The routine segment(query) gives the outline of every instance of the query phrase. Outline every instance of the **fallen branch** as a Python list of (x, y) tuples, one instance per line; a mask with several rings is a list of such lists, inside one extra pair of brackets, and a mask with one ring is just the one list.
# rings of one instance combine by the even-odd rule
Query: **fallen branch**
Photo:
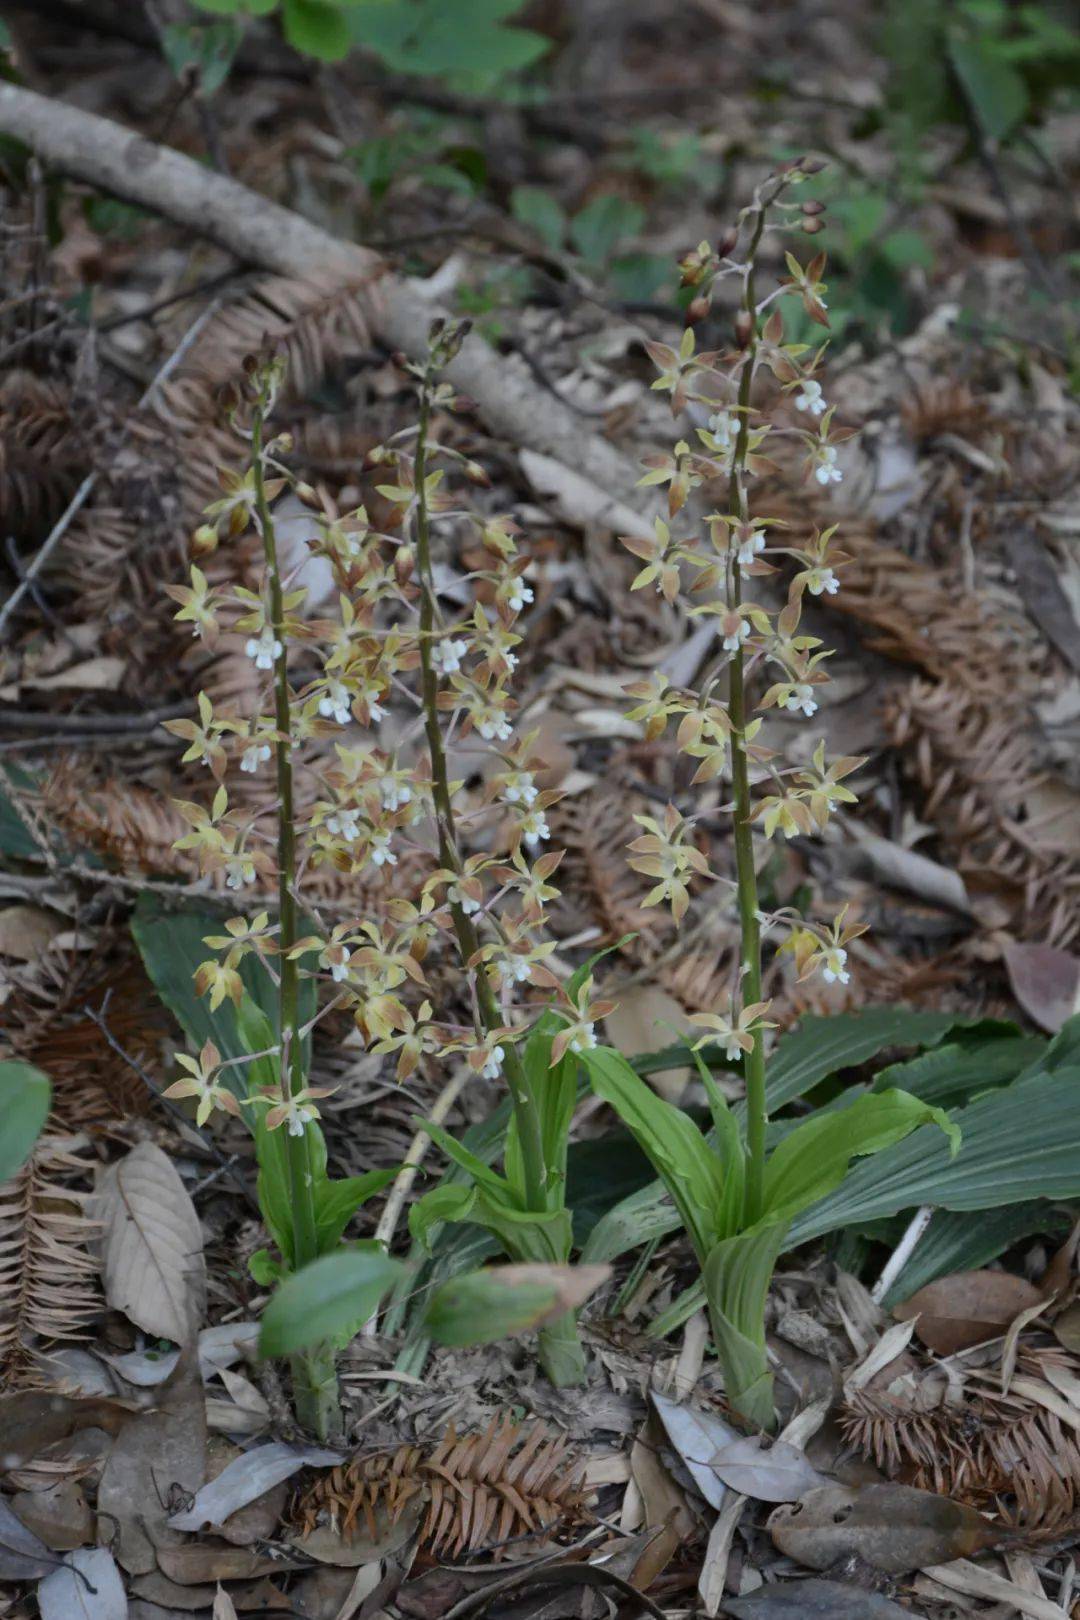
[[(246, 263), (289, 277), (331, 276), (356, 288), (373, 330), (390, 349), (422, 357), (431, 320), (441, 312), (372, 251), (339, 239), (290, 210), (168, 148), (156, 144), (115, 122), (11, 84), (0, 85), (0, 133), (23, 142), (45, 163), (211, 239)], [(583, 430), (581, 418), (537, 385), (519, 359), (500, 357), (473, 335), (447, 372), (455, 387), (474, 400), (489, 428), (519, 445), (555, 456), (611, 496), (634, 488), (637, 474), (631, 462), (600, 436)]]

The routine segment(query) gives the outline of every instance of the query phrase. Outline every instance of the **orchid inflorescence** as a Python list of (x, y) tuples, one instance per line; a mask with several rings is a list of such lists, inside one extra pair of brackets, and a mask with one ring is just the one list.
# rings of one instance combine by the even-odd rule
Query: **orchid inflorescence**
[[(290, 803), (294, 829), (282, 894), (300, 908), (304, 873), (326, 863), (347, 876), (386, 874), (408, 853), (410, 873), (420, 871), (414, 894), (387, 893), (380, 913), (300, 935), (262, 912), (250, 922), (237, 916), (206, 941), (218, 954), (200, 966), (195, 984), (215, 1008), (244, 994), (239, 963), (253, 952), (274, 978), (288, 970), (328, 981), (334, 1006), (347, 1008), (372, 1051), (396, 1053), (398, 1077), (405, 1079), (423, 1059), (461, 1055), (476, 1073), (492, 1079), (510, 1062), (528, 1023), (517, 997), (525, 984), (553, 992), (565, 1019), (567, 1044), (589, 1041), (593, 1025), (545, 963), (555, 946), (542, 932), (561, 852), (548, 850), (548, 811), (560, 794), (540, 786), (544, 762), (534, 754), (535, 733), (517, 731), (511, 685), (518, 662), (519, 618), (534, 598), (517, 525), (509, 515), (475, 515), (446, 486), (454, 473), (462, 485), (487, 483), (482, 467), (433, 435), (432, 418), (455, 408), (454, 392), (438, 375), (458, 349), (468, 327), (436, 324), (424, 364), (405, 363), (420, 396), (419, 421), (369, 452), (390, 514), (380, 530), (362, 507), (339, 515), (294, 477), (283, 460), (292, 441), (251, 431), (251, 419), (269, 417), (284, 377), (280, 359), (252, 365), (232, 423), (249, 441), (251, 466), (243, 473), (222, 471), (223, 498), (211, 504), (194, 541), (190, 585), (169, 587), (181, 620), (212, 649), (222, 634), (236, 635), (260, 680), (254, 713), (219, 708), (201, 691), (195, 718), (167, 722), (187, 746), (183, 759), (205, 765), (217, 785), (210, 804), (177, 802), (189, 829), (177, 842), (235, 892), (282, 874), (268, 820), (229, 796), (229, 768), (256, 776), (276, 756), (280, 794), (282, 764), (305, 763), (319, 789), (303, 815)], [(288, 487), (315, 509), (319, 532), (309, 548), (333, 570), (336, 612), (306, 616), (302, 566), (278, 579), (270, 503)], [(436, 1020), (422, 964), (437, 934), (455, 936), (468, 978), (472, 1018), (467, 1026)], [(470, 526), (477, 563), (463, 581), (473, 594), (467, 607), (447, 606), (431, 563), (432, 536), (443, 519)], [(258, 589), (211, 580), (199, 562), (252, 528), (263, 537), (267, 565)], [(462, 811), (460, 784), (447, 779), (448, 745), (481, 747), (489, 756), (483, 805)], [(265, 1117), (269, 1127), (317, 1116), (316, 1091), (294, 1084), (292, 1112), (282, 1099)], [(199, 1109), (204, 1114), (231, 1094), (199, 1070)], [(389, 744), (380, 734), (393, 706), (414, 711)], [(472, 822), (480, 824), (486, 847), (472, 851)], [(411, 986), (419, 1005), (405, 1004)]]
[[(818, 376), (825, 349), (786, 340), (779, 300), (796, 296), (813, 322), (827, 326), (823, 253), (804, 268), (792, 253), (785, 254), (788, 275), (763, 299), (755, 294), (756, 257), (767, 217), (814, 235), (821, 227), (822, 204), (790, 201), (787, 194), (822, 166), (814, 159), (785, 165), (763, 183), (729, 235), (715, 250), (705, 242), (681, 261), (683, 285), (692, 289), (691, 321), (704, 317), (718, 284), (732, 280), (741, 291), (732, 350), (698, 352), (693, 324), (687, 324), (679, 349), (658, 342), (645, 344), (659, 374), (652, 387), (670, 394), (672, 416), (691, 415), (696, 446), (681, 436), (672, 453), (647, 456), (642, 486), (667, 486), (667, 517), (655, 519), (653, 537), (623, 536), (623, 545), (644, 563), (631, 584), (636, 591), (649, 587), (714, 625), (719, 648), (694, 689), (676, 688), (660, 671), (626, 688), (635, 705), (627, 713), (655, 740), (677, 720), (676, 750), (696, 763), (693, 786), (728, 778), (734, 783), (736, 882), (745, 921), (753, 923), (730, 1016), (702, 1015), (733, 1059), (751, 1051), (765, 1027), (756, 929), (762, 922), (785, 928), (800, 978), (819, 970), (826, 982), (848, 982), (846, 943), (864, 930), (839, 916), (827, 930), (785, 913), (766, 919), (758, 910), (749, 822), (758, 822), (766, 839), (820, 834), (837, 806), (856, 799), (842, 781), (864, 762), (851, 756), (826, 761), (824, 740), (815, 747), (810, 766), (783, 768), (759, 737), (764, 712), (775, 707), (812, 721), (831, 652), (801, 626), (805, 598), (835, 594), (846, 557), (834, 544), (836, 525), (816, 530), (804, 544), (784, 543), (782, 522), (750, 510), (750, 488), (761, 472), (776, 469), (768, 454), (773, 441), (787, 436), (801, 448), (805, 474), (824, 489), (842, 480), (837, 448), (850, 434), (838, 427)], [(716, 877), (696, 836), (694, 818), (669, 805), (663, 815), (637, 815), (643, 833), (630, 846), (630, 866), (656, 881), (642, 903), (667, 904), (677, 924), (689, 908), (691, 880)], [(772, 373), (779, 397), (795, 407), (791, 416), (774, 409), (772, 420), (753, 402), (754, 384), (763, 373)], [(781, 608), (748, 597), (755, 584), (779, 575), (785, 561), (794, 564)], [(726, 504), (690, 525), (686, 515), (693, 492), (714, 487), (721, 480)], [(746, 686), (758, 671), (772, 673), (750, 714)], [(752, 798), (751, 776), (768, 790)]]

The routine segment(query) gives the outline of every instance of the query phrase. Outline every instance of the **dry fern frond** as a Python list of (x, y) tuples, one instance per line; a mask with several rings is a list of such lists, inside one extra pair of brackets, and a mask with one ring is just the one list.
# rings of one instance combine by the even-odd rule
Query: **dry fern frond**
[(0, 1186), (0, 1387), (9, 1388), (32, 1381), (34, 1341), (77, 1338), (102, 1308), (96, 1281), (98, 1266), (87, 1247), (98, 1226), (84, 1211), (89, 1194), (70, 1187), (70, 1180), (92, 1178), (94, 1161), (75, 1152), (70, 1141), (48, 1135), (40, 1139), (27, 1163), (12, 1180)]
[(1020, 935), (1066, 946), (1080, 934), (1080, 861), (1040, 842), (1038, 829), (1026, 822), (1025, 802), (1042, 778), (1037, 770), (1031, 734), (1012, 716), (992, 711), (954, 683), (914, 681), (904, 693), (893, 696), (887, 707), (887, 723), (904, 765), (924, 796), (919, 814), (935, 825), (971, 893), (990, 892), (1010, 907), (1012, 925)]
[(940, 1371), (932, 1366), (918, 1380), (912, 1393), (902, 1396), (861, 1389), (849, 1393), (840, 1419), (846, 1438), (890, 1476), (994, 1513), (1008, 1527), (1032, 1539), (1057, 1537), (1080, 1516), (1080, 1440), (1074, 1427), (1057, 1415), (1064, 1403), (1051, 1380), (1062, 1375), (1076, 1387), (1080, 1362), (1061, 1347), (1022, 1347), (1018, 1356), (1017, 1373), (1008, 1392), (1003, 1394), (999, 1368), (965, 1369), (962, 1391), (951, 1390), (946, 1403)]
[(394, 1522), (420, 1494), (427, 1504), (420, 1532), (421, 1543), (434, 1553), (452, 1556), (494, 1547), (525, 1534), (541, 1534), (583, 1520), (585, 1496), (581, 1466), (568, 1457), (568, 1442), (538, 1422), (527, 1429), (506, 1417), (494, 1419), (483, 1433), (458, 1437), (452, 1424), (434, 1448), (404, 1445), (395, 1452), (362, 1457), (318, 1479), (297, 1500), (295, 1515), (305, 1534), (329, 1519), (347, 1540), (361, 1523), (374, 1538), (377, 1508)]
[(70, 389), (61, 382), (39, 378), (27, 370), (11, 370), (0, 382), (0, 527), (17, 538), (37, 535), (57, 519), (92, 463), (94, 434), (87, 425), (88, 412), (75, 412)]
[(302, 279), (279, 276), (260, 277), (239, 297), (226, 302), (205, 329), (185, 362), (184, 374), (219, 384), (235, 376), (245, 357), (268, 346), (283, 345), (286, 353), (288, 385), (292, 398), (304, 395), (346, 356), (369, 350), (371, 342), (365, 295), (366, 281), (356, 281), (343, 286), (339, 278), (313, 274)]
[(1024, 650), (1025, 631), (1019, 617), (1013, 626), (997, 607), (943, 579), (939, 571), (924, 566), (900, 551), (854, 529), (844, 534), (843, 550), (852, 558), (843, 571), (843, 589), (827, 603), (828, 610), (852, 617), (871, 632), (864, 639), (869, 648), (942, 681), (948, 679), (973, 694), (999, 696), (1013, 704), (1030, 684)]
[(152, 1074), (157, 1066), (156, 1053), (169, 1022), (140, 964), (132, 955), (107, 974), (83, 955), (52, 955), (41, 960), (51, 973), (20, 984), (4, 1006), (4, 1037), (15, 1055), (47, 1072), (53, 1084), (53, 1118), (66, 1130), (106, 1131), (148, 1111), (151, 1101), (146, 1086), (121, 1055), (112, 1049), (98, 1025), (83, 1011), (83, 1007), (99, 1008), (108, 994), (108, 1026), (118, 1044)]
[(127, 424), (131, 453), (105, 465), (91, 504), (75, 520), (61, 550), (58, 570), (69, 588), (78, 592), (83, 615), (102, 620), (119, 638), (137, 625), (140, 634), (131, 641), (150, 648), (149, 665), (159, 656), (146, 632), (145, 610), (152, 604), (152, 620), (169, 626), (168, 616), (161, 612), (161, 581), (184, 575), (186, 539), (208, 502), (218, 496), (217, 469), (236, 460), (236, 440), (222, 409), (221, 389), (239, 374), (244, 358), (268, 345), (283, 347), (288, 357), (290, 398), (297, 399), (334, 366), (370, 346), (365, 310), (359, 285), (342, 286), (317, 276), (303, 280), (275, 277), (256, 280), (241, 297), (224, 304), (207, 323), (180, 369)]
[(631, 796), (606, 784), (561, 802), (551, 810), (553, 838), (566, 847), (561, 883), (564, 896), (582, 896), (587, 919), (600, 927), (605, 943), (635, 934), (632, 953), (635, 957), (657, 952), (663, 943), (664, 925), (655, 910), (645, 910), (641, 904), (644, 892), (641, 878), (628, 867), (626, 847), (640, 832), (632, 818)]
[(976, 439), (991, 422), (992, 414), (988, 401), (977, 396), (967, 382), (950, 375), (921, 382), (901, 404), (901, 418), (910, 437), (918, 446), (924, 446), (943, 433), (953, 433)]
[(195, 878), (197, 866), (185, 852), (174, 852), (172, 845), (187, 828), (168, 796), (112, 776), (95, 782), (88, 772), (85, 761), (77, 756), (63, 756), (41, 791), (41, 808), (74, 850), (94, 852), (111, 870)]

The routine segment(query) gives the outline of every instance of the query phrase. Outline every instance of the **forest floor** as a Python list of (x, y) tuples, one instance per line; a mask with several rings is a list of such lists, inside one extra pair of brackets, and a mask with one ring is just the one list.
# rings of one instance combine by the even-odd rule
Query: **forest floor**
[[(555, 1617), (606, 1613), (872, 1616), (1073, 1615), (1075, 1507), (1080, 1488), (1080, 1333), (1026, 1331), (948, 1373), (970, 1405), (962, 1437), (883, 1411), (859, 1392), (926, 1382), (961, 1340), (916, 1340), (869, 1293), (898, 1236), (892, 1228), (787, 1257), (769, 1309), (782, 1412), (810, 1476), (857, 1494), (875, 1481), (909, 1480), (967, 1500), (964, 1469), (985, 1466), (970, 1402), (1011, 1353), (1014, 1371), (983, 1402), (1009, 1401), (1009, 1445), (1045, 1460), (1056, 1514), (1025, 1540), (1007, 1520), (988, 1560), (952, 1524), (900, 1575), (868, 1552), (815, 1580), (764, 1528), (783, 1492), (760, 1459), (703, 1487), (701, 1462), (731, 1440), (700, 1317), (663, 1341), (647, 1328), (693, 1278), (686, 1242), (665, 1237), (637, 1277), (629, 1254), (585, 1312), (589, 1383), (559, 1392), (542, 1383), (526, 1343), (421, 1354), (407, 1328), (356, 1339), (342, 1361), (354, 1473), (328, 1475), (293, 1448), (288, 1484), (248, 1478), (207, 1518), (223, 1535), (161, 1530), (206, 1430), (212, 1469), (294, 1435), (278, 1382), (249, 1358), (261, 1293), (243, 1264), (262, 1241), (243, 1132), (201, 1132), (159, 1103), (178, 1033), (148, 980), (131, 922), (180, 942), (179, 900), (198, 934), (214, 893), (173, 841), (185, 828), (172, 803), (195, 783), (161, 721), (191, 713), (200, 686), (218, 702), (242, 700), (252, 665), (228, 644), (210, 660), (173, 621), (162, 586), (186, 578), (187, 543), (229, 454), (221, 392), (268, 333), (286, 346), (292, 466), (335, 509), (381, 506), (367, 452), (412, 419), (414, 392), (346, 289), (254, 269), (191, 229), (25, 162), (4, 148), (0, 328), (0, 575), (5, 595), (28, 579), (0, 641), (0, 1040), (54, 1080), (51, 1132), (0, 1208), (0, 1409), (0, 1614), (38, 1613), (4, 1517), (8, 1503), (57, 1557), (97, 1538), (125, 1570), (130, 1608), (95, 1608), (72, 1581), (68, 1613), (150, 1620), (210, 1611), (220, 1581), (239, 1614)], [(630, 466), (672, 438), (641, 344), (678, 338), (674, 260), (702, 238), (714, 241), (770, 166), (805, 150), (827, 158), (831, 394), (852, 437), (829, 505), (777, 475), (759, 500), (797, 533), (837, 520), (849, 559), (840, 593), (815, 603), (811, 625), (836, 649), (811, 742), (792, 716), (769, 716), (766, 738), (796, 758), (824, 736), (829, 755), (867, 755), (857, 806), (826, 839), (770, 846), (764, 898), (830, 917), (845, 901), (864, 923), (847, 985), (807, 986), (777, 957), (766, 984), (783, 1035), (805, 1017), (889, 1004), (1052, 1034), (1080, 1005), (1080, 361), (1075, 280), (1080, 113), (1048, 117), (1030, 142), (999, 150), (974, 119), (919, 133), (916, 182), (892, 101), (896, 67), (856, 8), (682, 0), (677, 4), (536, 8), (556, 38), (541, 99), (483, 97), (353, 58), (319, 67), (253, 26), (224, 89), (202, 99), (174, 75), (140, 6), (13, 6), (14, 59), (26, 85), (185, 152), (422, 282)], [(610, 944), (602, 988), (621, 1004), (607, 1035), (626, 1052), (654, 1050), (730, 985), (739, 942), (735, 912), (699, 897), (678, 934), (642, 898), (623, 854), (635, 822), (685, 786), (678, 754), (625, 719), (624, 685), (656, 668), (689, 683), (705, 651), (694, 621), (629, 591), (636, 563), (616, 542), (604, 492), (475, 415), (445, 428), (487, 472), (486, 510), (514, 513), (533, 561), (517, 693), (561, 799), (549, 812), (554, 845), (566, 848), (552, 920), (562, 972)], [(87, 1217), (94, 1176), (140, 1142), (164, 1148), (194, 1203), (207, 1283), (197, 1369), (104, 1305)], [(401, 1162), (446, 1079), (422, 1066), (405, 1085), (332, 1014), (316, 1031), (314, 1064), (332, 1164), (348, 1175)], [(1058, 1210), (1018, 1231), (1001, 1273), (1040, 1299), (1076, 1249)], [(601, 1151), (579, 1161), (598, 1210), (644, 1180), (637, 1160)], [(356, 886), (320, 875), (316, 903), (379, 908), (394, 877)], [(473, 1080), (448, 1101), (447, 1128), (477, 1125), (497, 1101), (493, 1084)], [(519, 1511), (505, 1509), (515, 1447), (532, 1423), (545, 1425)], [(296, 560), (314, 528), (299, 502), (279, 522)], [(417, 1489), (395, 1508), (383, 1476), (399, 1446), (398, 1467)], [(1023, 1308), (1022, 1292), (968, 1314), (1005, 1325)], [(724, 818), (704, 818), (711, 859), (726, 864)], [(606, 1119), (594, 1105), (579, 1126), (583, 1149), (600, 1140)], [(700, 339), (721, 341), (732, 312), (717, 304)], [(670, 1094), (695, 1100), (687, 1074), (663, 1076)], [(870, 1529), (896, 1539), (895, 1504)], [(452, 988), (451, 964), (434, 961), (428, 978)], [(46, 1370), (36, 1346), (60, 1335)]]

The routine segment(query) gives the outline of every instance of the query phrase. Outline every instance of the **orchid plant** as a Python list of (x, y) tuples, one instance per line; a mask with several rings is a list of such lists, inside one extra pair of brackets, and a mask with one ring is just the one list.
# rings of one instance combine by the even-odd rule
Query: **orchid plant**
[[(813, 323), (828, 326), (823, 253), (803, 267), (791, 251), (784, 256), (788, 274), (763, 297), (757, 288), (759, 250), (767, 224), (816, 236), (822, 227), (820, 202), (801, 203), (790, 195), (822, 165), (803, 158), (769, 176), (716, 251), (705, 242), (681, 261), (682, 281), (693, 293), (681, 346), (646, 344), (675, 417), (693, 414), (696, 445), (681, 435), (671, 452), (647, 457), (643, 486), (667, 486), (667, 518), (656, 518), (652, 537), (627, 537), (623, 543), (643, 563), (632, 588), (653, 590), (715, 626), (717, 648), (694, 688), (676, 688), (659, 672), (629, 688), (631, 718), (657, 739), (676, 721), (676, 750), (694, 765), (692, 787), (730, 781), (732, 874), (712, 870), (692, 815), (670, 803), (662, 815), (636, 817), (643, 833), (630, 845), (630, 865), (653, 881), (644, 905), (667, 904), (677, 925), (687, 912), (694, 883), (714, 882), (734, 892), (742, 945), (728, 1005), (692, 1016), (704, 1034), (692, 1047), (713, 1118), (710, 1138), (680, 1109), (658, 1097), (618, 1051), (599, 1047), (580, 1054), (595, 1091), (619, 1112), (667, 1187), (697, 1253), (728, 1399), (744, 1417), (768, 1429), (775, 1419), (763, 1317), (767, 1289), (791, 1219), (840, 1183), (853, 1157), (885, 1148), (924, 1123), (933, 1122), (957, 1137), (945, 1114), (902, 1091), (888, 1091), (771, 1131), (766, 1099), (766, 1049), (770, 1004), (762, 989), (762, 935), (780, 935), (779, 950), (791, 954), (800, 979), (819, 971), (827, 982), (848, 982), (848, 946), (864, 929), (842, 910), (827, 927), (785, 911), (767, 915), (759, 908), (755, 822), (764, 841), (822, 832), (838, 807), (855, 799), (845, 781), (863, 761), (849, 757), (827, 760), (824, 740), (811, 751), (808, 764), (785, 766), (760, 737), (765, 712), (776, 707), (812, 721), (830, 650), (802, 625), (805, 599), (836, 593), (845, 559), (830, 524), (799, 544), (785, 543), (782, 524), (752, 508), (754, 480), (775, 466), (767, 452), (784, 436), (800, 448), (806, 475), (825, 491), (843, 479), (837, 450), (849, 431), (838, 427), (819, 376), (825, 349), (786, 341), (780, 300), (796, 297)], [(733, 345), (728, 352), (697, 352), (693, 322), (706, 314), (718, 284), (739, 290)], [(745, 1129), (738, 1123), (702, 1054), (716, 1064), (740, 1067), (746, 1090)], [(690, 524), (691, 497), (723, 488), (723, 504)], [(783, 605), (750, 595), (786, 573)]]
[[(327, 1090), (310, 1084), (307, 1053), (312, 1026), (332, 1007), (347, 1009), (368, 1049), (393, 1056), (402, 1083), (422, 1064), (462, 1063), (479, 1078), (505, 1080), (513, 1109), (501, 1173), (479, 1164), (439, 1127), (427, 1127), (449, 1156), (475, 1173), (469, 1188), (438, 1189), (413, 1209), (413, 1233), (426, 1241), (437, 1222), (467, 1219), (489, 1227), (513, 1260), (565, 1262), (572, 1231), (563, 1195), (567, 1139), (576, 1096), (576, 1052), (596, 1042), (592, 1024), (608, 1010), (581, 975), (565, 990), (545, 961), (555, 948), (542, 926), (561, 852), (548, 850), (547, 810), (559, 795), (539, 785), (533, 735), (515, 731), (512, 690), (520, 616), (534, 598), (514, 521), (506, 515), (474, 515), (446, 487), (448, 471), (463, 485), (486, 483), (482, 467), (436, 437), (436, 424), (456, 403), (441, 374), (468, 328), (438, 324), (425, 363), (408, 367), (419, 395), (416, 423), (370, 453), (389, 516), (378, 530), (362, 507), (344, 515), (323, 507), (286, 467), (289, 439), (268, 426), (284, 378), (281, 361), (252, 362), (233, 419), (249, 445), (246, 470), (222, 472), (222, 494), (195, 535), (190, 584), (170, 587), (179, 619), (212, 648), (225, 630), (238, 636), (256, 677), (257, 700), (250, 714), (218, 707), (201, 692), (195, 718), (168, 722), (215, 784), (210, 803), (178, 803), (190, 830), (177, 841), (238, 897), (262, 879), (277, 878), (277, 906), (228, 919), (194, 978), (212, 1008), (234, 1004), (248, 1057), (225, 1064), (212, 1041), (190, 1058), (168, 1095), (193, 1101), (201, 1124), (217, 1110), (245, 1116), (257, 1137), (262, 1209), (281, 1258), (258, 1257), (258, 1280), (282, 1283), (264, 1318), (263, 1349), (292, 1352), (298, 1413), (325, 1434), (336, 1407), (332, 1339), (364, 1320), (393, 1272), (369, 1244), (334, 1253), (353, 1209), (395, 1175), (394, 1168), (340, 1183), (328, 1179), (319, 1110)], [(300, 568), (282, 569), (272, 503), (288, 486), (314, 507), (319, 532), (310, 549), (331, 566), (336, 598), (332, 615), (306, 614)], [(325, 921), (305, 891), (305, 875), (324, 864), (383, 888), (367, 915)], [(464, 581), (473, 602), (448, 609), (436, 581), (440, 526), (466, 524), (479, 560)], [(569, 1311), (540, 1330), (540, 1360), (556, 1383), (574, 1382), (584, 1369), (574, 1316)], [(253, 528), (261, 540), (263, 567), (257, 588), (209, 577), (207, 558)], [(423, 963), (439, 938), (457, 954), (462, 976), (460, 1007), (435, 1010)], [(449, 771), (449, 748), (479, 753), (487, 783), (483, 802), (469, 807)], [(276, 1028), (252, 1003), (241, 970), (247, 960), (271, 977), (277, 1000)], [(273, 807), (235, 794), (229, 772), (256, 778), (274, 762)], [(520, 1000), (524, 986), (540, 987), (553, 1005), (541, 1018)], [(395, 741), (386, 744), (379, 733), (393, 708)], [(411, 895), (397, 868), (416, 876)]]

